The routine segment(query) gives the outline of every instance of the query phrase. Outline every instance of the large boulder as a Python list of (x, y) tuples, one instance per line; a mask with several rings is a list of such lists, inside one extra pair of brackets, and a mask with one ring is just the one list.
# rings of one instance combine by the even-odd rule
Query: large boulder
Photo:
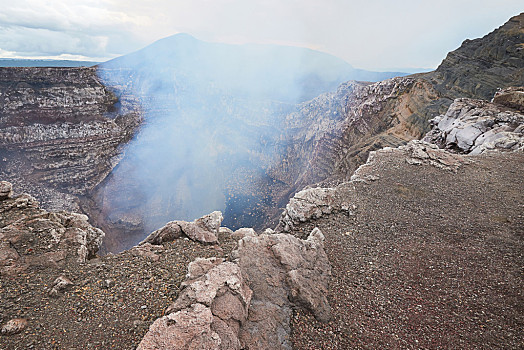
[(289, 234), (263, 234), (255, 237), (247, 236), (240, 241), (238, 250), (235, 255), (247, 284), (253, 291), (253, 295), (248, 318), (241, 330), (241, 341), (245, 348), (254, 349), (291, 349), (289, 323), (292, 312), (292, 307), (302, 307), (310, 310), (320, 321), (327, 321), (330, 317), (330, 307), (326, 297), (329, 278), (331, 274), (331, 267), (323, 247), (324, 236), (318, 228), (312, 231), (307, 240), (302, 240)]

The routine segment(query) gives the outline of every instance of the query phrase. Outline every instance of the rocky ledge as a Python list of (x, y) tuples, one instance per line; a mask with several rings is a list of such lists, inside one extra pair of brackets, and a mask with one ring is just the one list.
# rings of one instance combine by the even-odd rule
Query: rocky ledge
[(39, 208), (38, 204), (32, 196), (25, 194), (13, 196), (10, 183), (4, 181), (0, 183), (1, 194), (0, 211), (0, 274), (8, 276), (15, 276), (27, 271), (32, 267), (43, 268), (50, 266), (59, 268), (65, 264), (75, 262), (84, 263), (90, 258), (94, 257), (102, 242), (104, 234), (101, 230), (93, 227), (89, 224), (87, 216), (75, 213), (61, 212), (55, 212), (51, 213)]
[(325, 297), (331, 268), (323, 248), (324, 234), (315, 228), (305, 240), (290, 235), (266, 233), (258, 235), (251, 229), (230, 230), (221, 226), (222, 213), (214, 212), (190, 223), (181, 221), (172, 222), (152, 234), (138, 246), (116, 255), (96, 256), (105, 234), (88, 223), (85, 215), (68, 212), (49, 212), (41, 208), (36, 200), (28, 194), (13, 195), (11, 183), (3, 181), (0, 185), (0, 269), (1, 327), (0, 346), (10, 348), (85, 348), (104, 348), (112, 346), (122, 349), (150, 349), (167, 348), (244, 349), (291, 348), (290, 329), (292, 310), (298, 308), (311, 311), (320, 321), (331, 318), (329, 303)]
[(330, 274), (330, 266), (323, 248), (324, 236), (320, 230), (314, 229), (305, 240), (286, 234), (264, 234), (258, 235), (251, 229), (241, 229), (232, 233), (223, 227), (222, 232), (227, 232), (234, 237), (241, 238), (238, 242), (238, 248), (231, 253), (231, 262), (220, 259), (198, 259), (189, 264), (188, 272), (178, 299), (167, 310), (166, 315), (153, 323), (138, 348), (145, 349), (175, 348), (180, 349), (291, 349), (290, 328), (292, 309), (303, 308), (310, 311), (320, 320), (327, 321), (330, 317), (330, 307), (325, 295)]
[(337, 211), (352, 212), (351, 195), (351, 189), (355, 182), (363, 182), (368, 183), (379, 179), (380, 172), (369, 170), (374, 168), (375, 160), (386, 154), (391, 157), (403, 157), (406, 163), (414, 165), (422, 165), (426, 164), (457, 172), (461, 165), (469, 162), (471, 158), (466, 158), (458, 154), (478, 155), (487, 151), (522, 151), (524, 147), (524, 116), (520, 111), (524, 106), (522, 97), (523, 89), (512, 87), (498, 92), (492, 102), (462, 98), (456, 99), (445, 114), (438, 116), (431, 120), (432, 128), (421, 141), (415, 140), (396, 148), (386, 147), (380, 150), (371, 152), (366, 163), (355, 171), (348, 182), (344, 182), (336, 187), (307, 187), (294, 195), (285, 207), (276, 230), (288, 232), (299, 224)]

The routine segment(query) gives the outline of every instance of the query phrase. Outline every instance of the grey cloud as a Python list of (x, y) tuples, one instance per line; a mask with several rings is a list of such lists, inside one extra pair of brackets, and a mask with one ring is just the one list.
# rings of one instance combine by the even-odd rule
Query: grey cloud
[[(34, 46), (9, 44), (20, 54), (28, 56), (41, 48), (30, 35), (36, 33), (27, 29), (54, 31), (65, 35), (36, 34), (38, 38), (46, 36), (51, 40), (65, 40), (50, 52), (58, 51), (61, 44), (65, 53), (75, 52), (87, 56), (100, 56), (102, 37), (107, 39), (103, 56), (109, 57), (132, 52), (154, 41), (179, 32), (187, 32), (202, 40), (229, 43), (271, 43), (309, 47), (330, 53), (342, 58), (357, 67), (377, 70), (389, 67), (416, 66), (421, 67), (436, 66), (447, 52), (459, 46), (462, 40), (482, 36), (523, 10), (521, 0), (476, 0), (445, 0), (437, 1), (405, 0), (401, 1), (379, 0), (360, 1), (352, 0), (248, 0), (158, 0), (144, 1), (122, 0), (56, 0), (52, 1), (32, 0), (0, 0), (0, 37), (0, 46), (10, 39), (2, 37), (7, 29), (17, 33), (17, 40), (33, 43)], [(88, 42), (84, 45), (77, 43), (73, 38)]]
[(45, 29), (39, 29), (14, 26), (0, 30), (0, 48), (4, 50), (18, 53), (22, 56), (48, 56), (65, 54), (78, 55), (87, 55), (101, 57), (106, 55), (107, 38), (102, 36), (94, 36), (83, 34), (52, 31)]
[(90, 57), (112, 57), (125, 53), (131, 49), (138, 49), (143, 43), (138, 41), (133, 35), (133, 31), (143, 23), (147, 23), (147, 18), (139, 15), (134, 16), (121, 11), (115, 11), (102, 7), (94, 7), (104, 2), (94, 3), (89, 6), (75, 1), (58, 1), (48, 2), (23, 0), (16, 3), (5, 6), (0, 14), (0, 49), (11, 52), (19, 56), (57, 56), (62, 54), (79, 55)]

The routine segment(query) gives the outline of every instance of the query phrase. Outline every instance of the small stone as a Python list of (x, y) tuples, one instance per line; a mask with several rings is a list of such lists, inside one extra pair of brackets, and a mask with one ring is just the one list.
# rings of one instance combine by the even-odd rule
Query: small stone
[(60, 276), (53, 282), (53, 286), (49, 293), (48, 293), (50, 297), (57, 298), (60, 296), (60, 293), (68, 288), (74, 284), (66, 277), (64, 276)]
[(7, 322), (1, 329), (1, 334), (4, 335), (11, 335), (19, 333), (25, 329), (27, 327), (28, 323), (26, 319), (22, 318), (16, 318), (18, 319), (13, 319)]
[(115, 281), (112, 279), (105, 279), (103, 283), (103, 287), (107, 289), (111, 288), (115, 286)]
[(6, 199), (11, 197), (12, 193), (12, 185), (10, 182), (4, 181), (0, 181), (0, 200)]
[(56, 290), (60, 291), (64, 290), (73, 285), (73, 281), (72, 283), (67, 277), (63, 276), (59, 276), (53, 283), (54, 287), (52, 288), (58, 289)]

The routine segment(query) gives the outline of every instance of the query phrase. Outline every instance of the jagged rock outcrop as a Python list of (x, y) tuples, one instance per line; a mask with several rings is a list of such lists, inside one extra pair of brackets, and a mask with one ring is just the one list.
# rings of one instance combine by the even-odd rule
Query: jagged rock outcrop
[(290, 330), (289, 325), (292, 305), (304, 307), (312, 311), (318, 319), (326, 321), (330, 318), (330, 307), (325, 295), (331, 269), (329, 262), (323, 248), (323, 234), (317, 229), (311, 232), (307, 240), (302, 240), (290, 235), (280, 234), (249, 236), (242, 239), (239, 243), (237, 255), (239, 264), (247, 285), (252, 289), (253, 294), (248, 317), (240, 332), (243, 346), (250, 349), (291, 349), (289, 337)]
[[(119, 162), (123, 145), (132, 138), (140, 122), (139, 107), (131, 101), (119, 101), (100, 81), (96, 74), (96, 68), (0, 68), (0, 176), (12, 182), (18, 191), (32, 193), (41, 202), (43, 207), (56, 210), (79, 210), (77, 196), (83, 196), (103, 180)], [(115, 106), (117, 102), (123, 102), (119, 110)]]
[(0, 199), (5, 199), (9, 198), (12, 194), (12, 185), (10, 182), (4, 181), (0, 181)]
[(218, 211), (215, 211), (192, 222), (180, 221), (172, 221), (168, 223), (163, 227), (153, 232), (140, 243), (161, 244), (185, 236), (195, 241), (203, 243), (216, 243), (218, 231), (223, 218), (222, 213)]
[(325, 214), (330, 214), (333, 210), (335, 188), (326, 188), (316, 187), (314, 188), (308, 188), (296, 193), (286, 206), (285, 213), (281, 219), (276, 229), (278, 231), (288, 232), (296, 223), (308, 221), (313, 218), (318, 218)]
[[(40, 208), (38, 203), (31, 195), (24, 194), (16, 196), (11, 195), (0, 200), (0, 275), (14, 275), (33, 266), (51, 266), (58, 267), (69, 261), (84, 262), (95, 255), (101, 244), (105, 233), (89, 224), (87, 216), (80, 214), (65, 212), (48, 212)], [(1, 187), (9, 187), (4, 181)]]
[(502, 103), (524, 110), (524, 99), (519, 98), (522, 93), (516, 89), (511, 93), (507, 92), (498, 94), (493, 101), (498, 103), (490, 103), (486, 101), (467, 99), (458, 99), (451, 105), (446, 114), (435, 117), (432, 121), (433, 129), (425, 136), (424, 140), (435, 144), (440, 147), (464, 153), (479, 154), (492, 149), (506, 150), (510, 151), (524, 148), (524, 115), (500, 105)]
[(183, 289), (178, 299), (167, 311), (167, 315), (155, 321), (137, 349), (143, 350), (152, 349), (209, 349), (232, 350), (241, 349), (239, 337), (239, 329), (247, 318), (252, 292), (246, 284), (238, 265), (230, 262), (225, 262), (221, 259), (210, 258), (212, 259), (198, 259), (189, 264), (187, 279), (182, 285)]
[(305, 308), (312, 311), (319, 320), (326, 321), (330, 318), (330, 306), (325, 296), (330, 275), (331, 267), (323, 248), (324, 235), (317, 229), (313, 230), (307, 239), (303, 240), (287, 234), (263, 234), (258, 236), (245, 229), (236, 233), (244, 236), (239, 242), (238, 250), (232, 253), (235, 262), (225, 262), (221, 259), (197, 259), (189, 265), (186, 281), (182, 283), (183, 289), (178, 298), (166, 311), (167, 315), (155, 321), (140, 344), (139, 349), (175, 348), (180, 349), (191, 349), (203, 346), (208, 349), (291, 349), (290, 334), (290, 320), (293, 306)]

